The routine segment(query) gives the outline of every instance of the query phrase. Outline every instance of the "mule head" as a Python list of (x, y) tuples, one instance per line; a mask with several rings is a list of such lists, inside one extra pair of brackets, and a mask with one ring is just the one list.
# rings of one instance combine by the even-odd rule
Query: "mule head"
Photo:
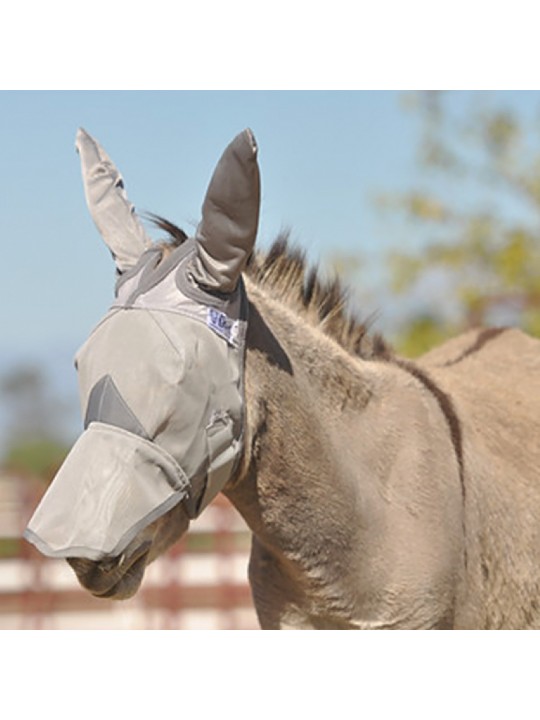
[(99, 144), (82, 129), (77, 137), (87, 203), (93, 218), (113, 256), (119, 273), (113, 305), (76, 355), (85, 428), (35, 512), (24, 535), (46, 555), (67, 558), (83, 586), (97, 596), (123, 599), (134, 594), (142, 581), (145, 566), (174, 543), (236, 472), (242, 451), (244, 346), (247, 321), (247, 301), (240, 273), (254, 247), (259, 211), (259, 179), (255, 142), (250, 131), (243, 131), (225, 150), (213, 174), (203, 204), (202, 219), (195, 234), (163, 257), (161, 249), (152, 246), (126, 195), (121, 175)]

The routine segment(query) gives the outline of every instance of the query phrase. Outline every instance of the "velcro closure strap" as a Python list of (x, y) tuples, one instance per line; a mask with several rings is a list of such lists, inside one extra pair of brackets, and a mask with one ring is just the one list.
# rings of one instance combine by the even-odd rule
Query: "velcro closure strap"
[(197, 514), (201, 513), (204, 509), (223, 488), (231, 476), (238, 455), (239, 445), (238, 441), (234, 439), (232, 419), (226, 415), (221, 415), (206, 429), (209, 461), (206, 485), (197, 509)]

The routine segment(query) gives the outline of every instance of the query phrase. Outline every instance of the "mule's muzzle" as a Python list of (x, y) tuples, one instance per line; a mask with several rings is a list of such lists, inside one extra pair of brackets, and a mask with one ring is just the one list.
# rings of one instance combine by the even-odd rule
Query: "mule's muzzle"
[[(87, 566), (104, 578), (119, 576), (131, 557), (128, 546), (145, 528), (187, 497), (189, 483), (181, 468), (170, 454), (156, 444), (120, 428), (94, 421), (77, 441), (35, 512), (24, 535), (46, 555), (53, 557), (76, 558), (84, 578), (88, 575)], [(93, 561), (92, 566), (81, 565), (81, 560)]]
[(97, 597), (103, 598), (126, 599), (134, 595), (141, 583), (148, 560), (152, 543), (149, 539), (131, 551), (127, 550), (119, 556), (112, 558), (106, 558), (100, 561), (92, 561), (85, 558), (67, 558), (68, 563), (74, 571), (81, 585), (92, 594)]

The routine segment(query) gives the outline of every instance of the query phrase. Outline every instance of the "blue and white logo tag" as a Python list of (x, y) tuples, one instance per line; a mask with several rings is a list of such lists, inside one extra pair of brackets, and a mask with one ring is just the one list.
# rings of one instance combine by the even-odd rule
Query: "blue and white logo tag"
[(214, 308), (209, 307), (207, 315), (207, 326), (226, 340), (230, 344), (234, 346), (238, 346), (238, 332), (239, 324), (238, 320), (233, 320), (224, 313)]

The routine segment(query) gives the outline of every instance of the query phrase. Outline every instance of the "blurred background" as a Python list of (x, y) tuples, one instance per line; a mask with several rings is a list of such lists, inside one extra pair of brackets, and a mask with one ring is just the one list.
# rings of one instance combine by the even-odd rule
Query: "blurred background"
[(245, 126), (253, 128), (259, 144), (263, 194), (258, 248), (264, 251), (283, 229), (325, 273), (338, 273), (350, 288), (351, 305), (406, 356), (416, 357), (450, 336), (476, 325), (514, 325), (540, 337), (540, 93), (521, 91), (378, 92), (368, 91), (156, 91), (56, 92), (0, 91), (0, 228), (3, 245), (0, 361), (0, 628), (257, 628), (247, 583), (249, 535), (241, 519), (222, 498), (216, 501), (168, 556), (151, 565), (139, 595), (124, 604), (92, 599), (79, 589), (68, 564), (44, 559), (19, 537), (30, 515), (81, 428), (73, 355), (113, 300), (114, 266), (86, 210), (74, 140), (78, 125), (97, 137), (123, 172), (127, 192), (139, 211), (162, 214), (191, 233), (196, 225), (207, 182), (224, 147)]

